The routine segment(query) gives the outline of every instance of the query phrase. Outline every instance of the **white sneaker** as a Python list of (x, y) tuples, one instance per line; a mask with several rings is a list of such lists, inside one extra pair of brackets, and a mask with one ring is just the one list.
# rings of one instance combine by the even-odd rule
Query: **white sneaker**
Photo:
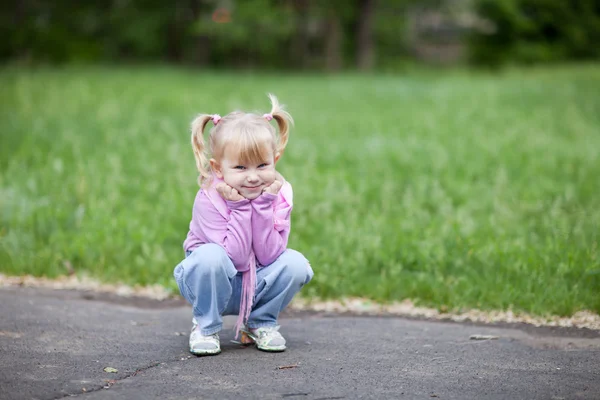
[(279, 332), (279, 325), (276, 326), (262, 327), (255, 329), (245, 329), (244, 332), (256, 343), (258, 350), (273, 352), (283, 352), (286, 348), (286, 341), (283, 336)]
[(192, 328), (189, 340), (190, 352), (195, 355), (215, 355), (221, 353), (220, 341), (218, 333), (206, 336), (201, 334), (200, 329), (197, 324), (194, 324)]

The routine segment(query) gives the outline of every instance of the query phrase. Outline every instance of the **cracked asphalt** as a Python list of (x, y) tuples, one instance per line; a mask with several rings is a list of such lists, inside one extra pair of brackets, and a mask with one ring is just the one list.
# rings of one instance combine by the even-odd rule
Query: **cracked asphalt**
[[(144, 299), (127, 299), (85, 292), (24, 288), (0, 288), (0, 399), (57, 399), (67, 397), (91, 399), (312, 399), (600, 399), (600, 332), (581, 329), (534, 328), (526, 325), (490, 326), (386, 317), (365, 317), (308, 313), (286, 313), (280, 320), (289, 348), (285, 353), (271, 354), (231, 343), (233, 319), (226, 319), (227, 328), (221, 334), (223, 353), (212, 357), (194, 357), (187, 352), (187, 336), (190, 326), (190, 308), (181, 301), (160, 302)], [(469, 340), (475, 334), (498, 336), (497, 340)], [(104, 372), (105, 366), (117, 369), (116, 373)]]

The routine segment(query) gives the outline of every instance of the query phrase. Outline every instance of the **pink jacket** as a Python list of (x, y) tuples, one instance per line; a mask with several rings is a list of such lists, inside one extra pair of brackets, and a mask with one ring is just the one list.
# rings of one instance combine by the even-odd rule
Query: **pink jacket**
[(216, 191), (215, 186), (223, 181), (214, 176), (210, 187), (200, 189), (195, 198), (189, 232), (184, 242), (184, 249), (190, 252), (202, 244), (215, 243), (224, 248), (237, 270), (243, 273), (243, 283), (239, 318), (236, 327), (236, 334), (250, 313), (256, 283), (256, 267), (271, 265), (286, 249), (290, 230), (290, 220), (293, 203), (293, 193), (291, 185), (285, 180), (278, 195), (264, 193), (254, 200), (227, 201)]
[(201, 244), (210, 243), (218, 244), (224, 248), (238, 271), (248, 271), (250, 262), (252, 250), (260, 266), (270, 265), (286, 250), (290, 229), (290, 218), (293, 205), (293, 193), (291, 185), (285, 181), (278, 195), (266, 193), (251, 201), (246, 199), (235, 202), (224, 200), (214, 187), (223, 180), (214, 177), (212, 184), (208, 189), (199, 189), (194, 202), (192, 216), (187, 237), (184, 242), (184, 249), (191, 252)]

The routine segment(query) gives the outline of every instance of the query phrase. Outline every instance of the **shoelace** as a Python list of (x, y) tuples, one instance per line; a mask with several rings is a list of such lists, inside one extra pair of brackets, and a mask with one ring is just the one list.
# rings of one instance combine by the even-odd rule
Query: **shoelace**
[[(279, 331), (280, 326), (278, 325), (273, 327), (259, 328), (254, 331), (255, 333), (251, 332), (250, 329), (246, 327), (242, 327), (241, 331), (247, 334), (251, 339), (255, 340), (260, 339), (269, 334), (269, 333), (273, 334), (273, 338), (284, 338)], [(240, 341), (234, 339), (229, 342), (236, 344), (249, 344), (247, 343), (243, 343)]]
[(279, 338), (283, 338), (281, 334), (279, 332), (279, 326), (276, 327), (262, 328), (257, 329), (256, 333), (258, 334), (258, 338), (262, 339), (263, 338), (267, 336), (271, 336), (271, 339)]
[(269, 334), (275, 336), (281, 336), (281, 334), (275, 330), (259, 330), (258, 332), (260, 337), (263, 337), (269, 335)]

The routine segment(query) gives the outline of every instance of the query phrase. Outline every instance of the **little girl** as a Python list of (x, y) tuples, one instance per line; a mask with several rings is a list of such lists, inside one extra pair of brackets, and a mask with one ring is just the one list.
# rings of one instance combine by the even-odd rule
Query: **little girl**
[[(269, 95), (272, 105), (271, 113), (261, 115), (235, 111), (221, 118), (219, 115), (199, 115), (192, 123), (192, 145), (199, 174), (200, 189), (195, 198), (189, 232), (184, 242), (186, 257), (173, 271), (181, 294), (193, 307), (193, 325), (189, 340), (190, 352), (197, 355), (219, 354), (221, 350), (218, 332), (222, 329), (222, 316), (239, 314), (235, 328), (236, 336), (242, 331), (241, 341), (245, 344), (255, 343), (258, 349), (266, 351), (284, 351), (286, 342), (278, 330), (277, 317), (301, 288), (312, 279), (313, 272), (306, 258), (298, 252), (287, 248), (292, 206), (292, 186), (274, 169), (288, 142), (289, 125), (294, 123), (291, 116), (281, 108), (275, 96)], [(207, 150), (204, 145), (203, 132), (209, 122), (215, 124), (210, 131)], [(279, 135), (271, 124), (272, 119), (277, 122)]]

